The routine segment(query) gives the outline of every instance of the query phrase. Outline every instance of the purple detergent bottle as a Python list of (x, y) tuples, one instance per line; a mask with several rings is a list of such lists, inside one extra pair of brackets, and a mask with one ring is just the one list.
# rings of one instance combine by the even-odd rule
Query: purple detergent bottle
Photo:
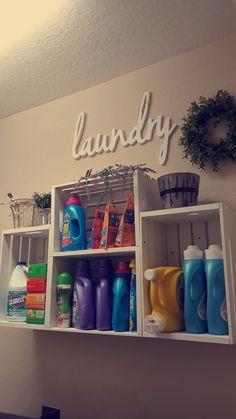
[(106, 258), (102, 258), (104, 259), (100, 259), (97, 282), (96, 291), (96, 329), (103, 331), (112, 329), (112, 302), (113, 298), (112, 291), (112, 265), (111, 260)]
[(73, 306), (72, 323), (73, 327), (86, 330), (93, 329), (95, 328), (95, 307), (94, 300), (93, 287), (89, 265), (88, 260), (84, 259), (78, 259), (77, 265), (75, 273), (75, 277), (73, 297)]

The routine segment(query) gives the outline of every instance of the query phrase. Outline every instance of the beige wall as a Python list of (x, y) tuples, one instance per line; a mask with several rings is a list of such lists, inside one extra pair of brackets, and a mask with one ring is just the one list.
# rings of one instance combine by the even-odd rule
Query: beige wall
[[(13, 411), (31, 415), (39, 414), (40, 404), (45, 403), (61, 407), (63, 419), (83, 418), (88, 419), (100, 418), (105, 419), (177, 418), (196, 419), (223, 418), (232, 419), (236, 418), (236, 348), (212, 345), (128, 338), (91, 336), (75, 336), (59, 333), (0, 330), (1, 351), (0, 410)], [(88, 116), (84, 138), (99, 132), (110, 133), (112, 127), (124, 128), (127, 133), (135, 125), (140, 101), (144, 91), (149, 89), (153, 94), (150, 114), (153, 118), (160, 114), (170, 116), (179, 124), (190, 102), (198, 99), (200, 95), (211, 96), (220, 88), (225, 89), (236, 96), (236, 62), (235, 55), (236, 39), (228, 39), (148, 67), (78, 93), (13, 116), (0, 121), (1, 154), (0, 159), (0, 201), (4, 200), (9, 190), (17, 197), (30, 197), (34, 191), (49, 191), (52, 185), (77, 179), (89, 168), (96, 170), (115, 163), (146, 163), (160, 174), (171, 171), (194, 170), (189, 162), (183, 159), (178, 144), (179, 130), (172, 138), (168, 164), (162, 168), (157, 165), (161, 140), (155, 139), (147, 145), (125, 148), (118, 146), (116, 153), (102, 155), (78, 161), (72, 159), (71, 152), (73, 135), (78, 114), (84, 110)], [(236, 190), (235, 185), (236, 165), (228, 165), (216, 174), (208, 170), (199, 172), (201, 176), (200, 201), (223, 201), (236, 208)], [(1, 207), (0, 229), (11, 227), (7, 209)]]

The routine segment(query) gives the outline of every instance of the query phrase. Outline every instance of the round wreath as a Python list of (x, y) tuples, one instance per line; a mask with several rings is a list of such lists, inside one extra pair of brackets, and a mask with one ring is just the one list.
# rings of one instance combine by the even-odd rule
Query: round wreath
[[(236, 161), (236, 99), (225, 90), (218, 90), (217, 94), (212, 98), (200, 97), (199, 102), (192, 102), (188, 110), (186, 115), (183, 119), (184, 123), (181, 129), (181, 135), (179, 143), (183, 148), (184, 152), (184, 158), (188, 158), (192, 163), (202, 169), (208, 164), (212, 166), (214, 171), (217, 171), (219, 164), (228, 161)], [(227, 134), (225, 138), (219, 138), (216, 143), (211, 142), (207, 137), (208, 131), (208, 121), (213, 119), (215, 127), (222, 122), (227, 126), (228, 130)]]

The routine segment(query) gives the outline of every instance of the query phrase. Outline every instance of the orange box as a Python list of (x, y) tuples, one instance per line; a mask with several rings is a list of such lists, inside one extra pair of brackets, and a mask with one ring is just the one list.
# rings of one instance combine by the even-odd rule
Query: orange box
[(26, 297), (26, 308), (29, 309), (43, 309), (45, 308), (46, 294), (47, 293), (28, 293)]

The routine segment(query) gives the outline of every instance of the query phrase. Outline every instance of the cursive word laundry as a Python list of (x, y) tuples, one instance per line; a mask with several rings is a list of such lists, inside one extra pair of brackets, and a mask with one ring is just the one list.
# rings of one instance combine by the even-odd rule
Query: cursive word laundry
[(163, 139), (160, 150), (159, 157), (159, 164), (163, 166), (166, 162), (168, 156), (169, 144), (170, 139), (177, 127), (177, 124), (172, 125), (171, 118), (158, 115), (156, 119), (148, 118), (151, 100), (151, 92), (145, 92), (142, 99), (139, 110), (137, 122), (136, 124), (127, 137), (125, 133), (122, 129), (113, 128), (110, 135), (98, 133), (95, 137), (91, 136), (82, 141), (86, 120), (86, 114), (83, 112), (80, 113), (77, 121), (74, 137), (72, 151), (72, 158), (77, 159), (84, 158), (88, 156), (92, 157), (97, 154), (115, 152), (118, 143), (124, 147), (133, 146), (137, 144), (144, 144), (152, 140), (155, 136), (158, 138)]

